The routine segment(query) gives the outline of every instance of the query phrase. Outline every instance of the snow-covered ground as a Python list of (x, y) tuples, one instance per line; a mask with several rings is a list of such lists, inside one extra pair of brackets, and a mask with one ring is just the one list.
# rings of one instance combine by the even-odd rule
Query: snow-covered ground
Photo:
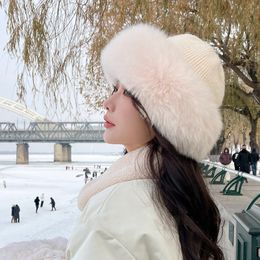
[[(53, 163), (53, 155), (44, 154), (30, 155), (30, 164), (26, 165), (15, 165), (15, 155), (0, 155), (0, 248), (12, 242), (39, 239), (49, 239), (60, 236), (67, 238), (69, 237), (80, 213), (77, 207), (77, 197), (80, 190), (84, 184), (84, 176), (83, 168), (88, 167), (91, 171), (95, 170), (99, 172), (121, 156), (117, 155), (73, 155), (73, 163)], [(18, 204), (20, 208), (20, 223), (11, 223), (11, 205)], [(39, 209), (36, 215), (34, 201), (36, 196), (40, 197), (43, 192), (45, 196), (45, 201), (43, 207)], [(50, 197), (55, 198), (57, 211), (51, 211), (50, 201)], [(4, 188), (4, 180), (6, 183), (7, 188)], [(97, 165), (101, 165), (101, 169), (97, 168)], [(66, 166), (70, 166), (70, 169), (66, 170)]]
[[(0, 153), (0, 248), (14, 242), (43, 239), (51, 239), (57, 237), (62, 237), (69, 238), (73, 228), (80, 214), (77, 205), (77, 197), (80, 190), (84, 184), (84, 175), (83, 168), (88, 167), (92, 173), (95, 169), (98, 173), (106, 167), (108, 167), (121, 155), (92, 155), (74, 154), (72, 158), (73, 163), (53, 163), (53, 154), (30, 154), (30, 164), (26, 165), (15, 165), (15, 154), (4, 155)], [(20, 223), (11, 223), (11, 205), (18, 204), (21, 210), (20, 215)], [(45, 195), (44, 207), (40, 208), (36, 215), (34, 201), (36, 196), (40, 197), (43, 192)], [(57, 211), (51, 211), (50, 201), (50, 197), (55, 198)], [(260, 162), (258, 165), (258, 174), (260, 171)], [(7, 186), (5, 189), (3, 183), (5, 181)], [(96, 166), (101, 165), (101, 170)], [(66, 165), (71, 168), (66, 170)], [(232, 168), (233, 164), (228, 166)]]

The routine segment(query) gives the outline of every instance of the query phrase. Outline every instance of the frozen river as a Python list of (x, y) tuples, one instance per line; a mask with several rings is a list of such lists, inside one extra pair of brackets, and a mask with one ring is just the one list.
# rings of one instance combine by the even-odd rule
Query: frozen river
[[(83, 168), (88, 167), (91, 172), (95, 169), (98, 173), (106, 167), (109, 167), (113, 161), (120, 157), (120, 155), (93, 155), (73, 154), (73, 163), (53, 163), (53, 154), (30, 154), (30, 164), (26, 165), (15, 165), (15, 154), (0, 154), (0, 248), (12, 242), (37, 239), (49, 239), (60, 236), (68, 238), (80, 213), (77, 207), (77, 196), (84, 183)], [(20, 223), (11, 223), (11, 205), (18, 204), (20, 208)], [(44, 206), (40, 209), (36, 215), (34, 201), (36, 196), (40, 197), (43, 192), (45, 196)], [(57, 211), (51, 211), (50, 197), (55, 198)], [(4, 182), (6, 182), (6, 188), (4, 188)], [(99, 169), (97, 165), (102, 166)]]

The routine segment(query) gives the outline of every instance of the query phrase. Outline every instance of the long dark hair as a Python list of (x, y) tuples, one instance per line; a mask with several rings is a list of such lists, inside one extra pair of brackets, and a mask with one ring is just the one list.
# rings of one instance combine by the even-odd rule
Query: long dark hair
[[(222, 260), (224, 259), (223, 253), (218, 245), (218, 236), (221, 223), (221, 219), (219, 211), (208, 191), (202, 176), (202, 173), (198, 164), (196, 161), (179, 153), (171, 143), (167, 139), (162, 136), (156, 128), (152, 126), (154, 137), (147, 145), (149, 149), (147, 157), (147, 166), (151, 178), (155, 185), (155, 190), (153, 196), (153, 200), (159, 211), (162, 209), (170, 225), (175, 226), (178, 231), (182, 254), (184, 260), (205, 260), (209, 259)], [(132, 96), (132, 100), (134, 105), (145, 118), (149, 127), (149, 117), (141, 103), (136, 98)]]

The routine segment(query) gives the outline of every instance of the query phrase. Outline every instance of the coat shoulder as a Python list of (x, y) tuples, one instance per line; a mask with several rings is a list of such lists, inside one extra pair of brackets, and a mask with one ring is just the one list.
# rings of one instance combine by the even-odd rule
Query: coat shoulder
[[(95, 216), (103, 230), (122, 243), (128, 250), (131, 254), (135, 255), (136, 259), (157, 259), (155, 255), (160, 255), (161, 259), (175, 259), (174, 256), (180, 257), (176, 259), (180, 259), (181, 253), (179, 241), (178, 233), (173, 222), (171, 226), (166, 224), (163, 220), (158, 210), (154, 205), (152, 198), (152, 194), (154, 187), (152, 180), (144, 179), (146, 180), (139, 180), (129, 181), (114, 185), (106, 189), (92, 197), (87, 204), (85, 210), (85, 219), (89, 219), (90, 215)], [(144, 254), (152, 254), (149, 256)]]

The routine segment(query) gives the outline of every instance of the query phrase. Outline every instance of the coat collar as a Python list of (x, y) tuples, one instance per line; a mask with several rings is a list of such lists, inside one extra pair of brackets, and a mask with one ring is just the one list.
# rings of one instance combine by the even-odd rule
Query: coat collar
[(147, 147), (142, 147), (137, 149), (126, 154), (115, 162), (105, 173), (96, 179), (91, 181), (86, 184), (80, 192), (78, 199), (78, 206), (80, 210), (83, 210), (90, 198), (98, 193), (111, 186), (120, 183), (132, 180), (141, 179), (145, 179), (149, 178), (147, 169), (145, 165), (146, 158), (148, 149)]

